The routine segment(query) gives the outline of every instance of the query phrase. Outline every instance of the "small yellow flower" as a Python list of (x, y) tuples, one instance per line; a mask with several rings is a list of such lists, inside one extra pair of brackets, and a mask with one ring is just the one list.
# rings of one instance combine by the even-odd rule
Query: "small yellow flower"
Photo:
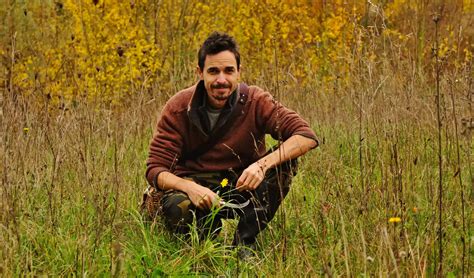
[(390, 218), (389, 219), (389, 223), (396, 223), (401, 222), (401, 218), (399, 217), (392, 217)]
[(28, 127), (24, 127), (23, 130), (23, 132), (27, 133), (29, 130), (29, 128)]
[(225, 178), (220, 182), (222, 183), (220, 183), (222, 187), (224, 187), (228, 185), (228, 180), (229, 179)]

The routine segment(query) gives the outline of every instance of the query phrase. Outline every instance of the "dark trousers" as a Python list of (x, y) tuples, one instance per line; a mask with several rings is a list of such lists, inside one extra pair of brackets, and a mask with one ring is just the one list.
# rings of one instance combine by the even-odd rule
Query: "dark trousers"
[[(200, 238), (217, 236), (222, 227), (221, 219), (230, 219), (239, 218), (238, 224), (233, 243), (235, 245), (241, 244), (246, 245), (254, 243), (259, 232), (265, 229), (267, 225), (273, 218), (281, 203), (289, 191), (291, 179), (296, 173), (297, 161), (291, 160), (267, 171), (265, 178), (257, 189), (253, 191), (240, 192), (236, 190), (235, 185), (242, 171), (227, 171), (195, 174), (184, 178), (191, 179), (201, 185), (209, 188), (216, 193), (225, 201), (234, 204), (242, 204), (249, 200), (249, 204), (242, 208), (230, 208), (225, 206), (218, 208), (202, 210), (195, 207), (185, 193), (173, 190), (167, 191), (162, 198), (162, 210), (165, 221), (170, 230), (175, 233), (187, 233), (191, 223), (196, 222)], [(226, 186), (221, 185), (224, 178), (229, 182)]]

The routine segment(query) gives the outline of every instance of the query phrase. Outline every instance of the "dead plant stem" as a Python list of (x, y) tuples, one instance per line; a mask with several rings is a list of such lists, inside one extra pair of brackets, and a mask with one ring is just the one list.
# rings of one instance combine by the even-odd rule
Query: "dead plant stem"
[(452, 82), (450, 82), (450, 91), (452, 106), (452, 115), (453, 115), (455, 136), (456, 156), (457, 167), (455, 175), (457, 174), (459, 182), (461, 198), (461, 206), (462, 228), (461, 242), (462, 244), (462, 262), (461, 260), (462, 268), (461, 266), (462, 272), (462, 277), (466, 276), (465, 275), (465, 267), (466, 247), (465, 238), (466, 234), (465, 211), (465, 203), (464, 188), (462, 180), (462, 171), (460, 155), (460, 148), (458, 132), (458, 127), (457, 129), (458, 123), (457, 119), (455, 99), (452, 86)]
[(436, 105), (437, 123), (437, 127), (438, 155), (439, 176), (438, 193), (438, 236), (438, 248), (439, 256), (438, 261), (437, 276), (442, 278), (443, 274), (443, 183), (442, 144), (442, 125), (441, 121), (440, 88), (440, 66), (438, 49), (439, 45), (438, 39), (438, 31), (439, 27), (440, 15), (435, 15), (434, 19), (435, 25), (435, 45), (434, 49), (435, 59), (436, 83)]

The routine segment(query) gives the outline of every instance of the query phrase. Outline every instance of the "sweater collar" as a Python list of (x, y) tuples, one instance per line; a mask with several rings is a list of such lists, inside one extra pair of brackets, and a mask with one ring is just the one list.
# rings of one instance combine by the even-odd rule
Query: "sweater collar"
[[(207, 98), (207, 92), (204, 85), (204, 81), (200, 80), (197, 85), (189, 105), (188, 106), (188, 116), (191, 123), (192, 123), (201, 130), (201, 132), (207, 136), (211, 134), (210, 125), (209, 120), (207, 114), (207, 108), (209, 104)], [(238, 88), (230, 96), (224, 107), (221, 111), (221, 114), (213, 130), (215, 130), (222, 126), (228, 119), (232, 111), (235, 107), (237, 102)]]

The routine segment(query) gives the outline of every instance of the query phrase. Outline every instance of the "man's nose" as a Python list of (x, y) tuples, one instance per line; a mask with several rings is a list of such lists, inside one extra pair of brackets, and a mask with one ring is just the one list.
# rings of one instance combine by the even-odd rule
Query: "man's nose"
[(219, 83), (225, 83), (227, 82), (225, 76), (226, 75), (222, 72), (221, 71), (217, 77), (217, 78), (216, 82)]

